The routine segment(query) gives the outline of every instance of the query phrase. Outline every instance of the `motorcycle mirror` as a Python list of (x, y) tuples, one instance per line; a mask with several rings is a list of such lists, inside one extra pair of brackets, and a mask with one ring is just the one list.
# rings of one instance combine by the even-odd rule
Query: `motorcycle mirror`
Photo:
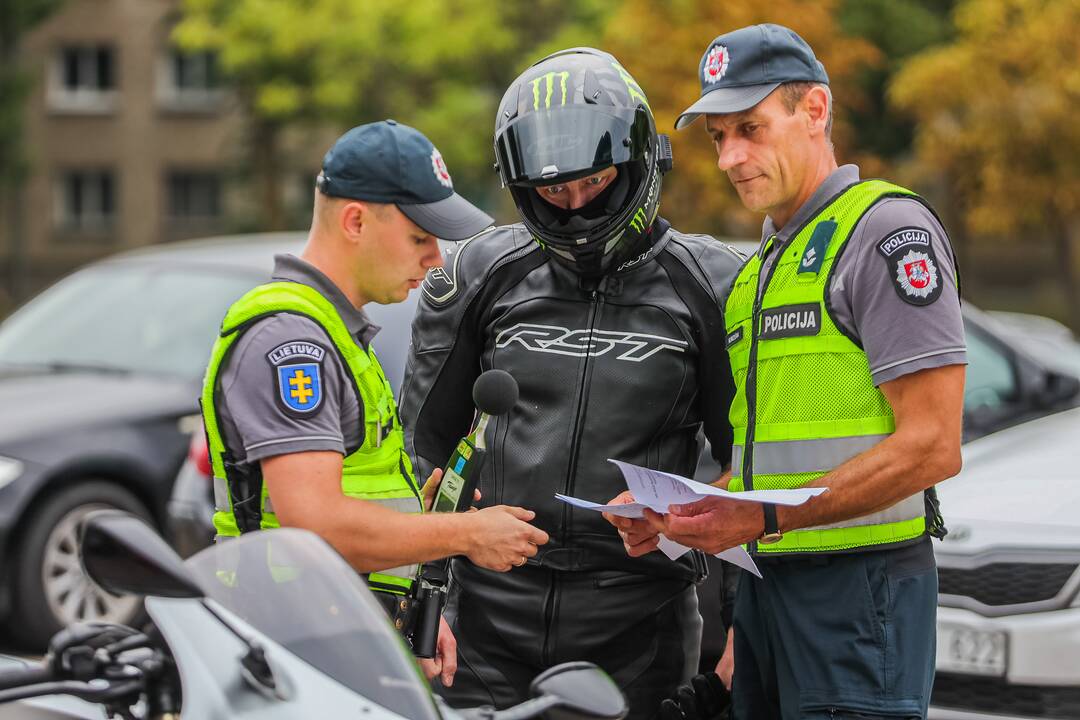
[(90, 578), (105, 590), (114, 594), (129, 594), (179, 598), (201, 598), (205, 595), (182, 560), (150, 526), (137, 516), (118, 510), (101, 510), (88, 514), (82, 526), (80, 537), (80, 555), (83, 566)]
[(586, 662), (569, 662), (552, 667), (535, 678), (531, 684), (530, 691), (535, 696), (549, 696), (559, 699), (559, 705), (548, 710), (544, 716), (550, 720), (570, 720), (576, 718), (587, 718), (591, 720), (620, 720), (628, 714), (629, 708), (624, 695), (608, 674), (594, 664)]

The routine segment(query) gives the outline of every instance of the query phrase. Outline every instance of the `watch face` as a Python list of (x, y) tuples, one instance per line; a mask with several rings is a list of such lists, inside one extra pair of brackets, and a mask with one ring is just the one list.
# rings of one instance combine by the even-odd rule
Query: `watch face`
[(774, 533), (767, 533), (762, 535), (757, 542), (760, 544), (773, 544), (780, 541), (783, 537), (783, 533), (776, 532)]

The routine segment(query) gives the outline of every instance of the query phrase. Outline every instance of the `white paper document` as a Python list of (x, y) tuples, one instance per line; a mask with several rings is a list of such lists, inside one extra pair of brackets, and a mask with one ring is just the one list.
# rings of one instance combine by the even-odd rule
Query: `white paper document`
[(755, 490), (740, 492), (732, 492), (676, 475), (646, 468), (616, 460), (609, 460), (619, 467), (635, 500), (657, 512), (666, 513), (670, 505), (691, 503), (709, 496), (719, 496), (738, 501), (766, 502), (773, 504), (792, 506), (803, 504), (812, 497), (819, 495), (828, 489), (823, 487), (774, 490)]
[[(676, 475), (650, 469), (616, 460), (609, 460), (619, 467), (636, 502), (625, 504), (606, 505), (556, 493), (556, 498), (575, 507), (630, 518), (641, 518), (646, 507), (662, 514), (667, 513), (670, 505), (692, 503), (710, 496), (718, 496), (738, 501), (764, 502), (792, 506), (804, 503), (811, 498), (825, 492), (827, 488), (806, 488), (779, 490), (759, 490), (740, 492), (732, 492)], [(734, 564), (761, 578), (760, 570), (742, 546), (719, 552), (716, 557)], [(691, 549), (660, 535), (658, 549), (673, 561)]]

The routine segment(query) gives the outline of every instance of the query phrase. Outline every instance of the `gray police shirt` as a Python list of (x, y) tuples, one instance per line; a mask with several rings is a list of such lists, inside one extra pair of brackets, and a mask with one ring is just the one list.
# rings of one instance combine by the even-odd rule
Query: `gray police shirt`
[[(316, 322), (304, 316), (282, 313), (259, 320), (238, 338), (219, 376), (221, 395), (220, 422), (225, 442), (238, 461), (252, 463), (274, 456), (305, 451), (335, 451), (347, 456), (362, 444), (362, 408), (349, 372), (327, 333)], [(356, 309), (337, 286), (315, 267), (293, 255), (277, 255), (272, 280), (302, 283), (316, 290), (334, 305), (357, 344), (366, 349), (378, 330), (361, 309)], [(292, 379), (300, 370), (302, 383)]]
[[(933, 213), (918, 200), (907, 198), (887, 198), (876, 202), (855, 226), (847, 245), (834, 266), (827, 298), (837, 325), (860, 343), (866, 353), (875, 386), (919, 370), (967, 363), (965, 338), (953, 256), (947, 235)], [(846, 187), (860, 180), (856, 165), (844, 165), (833, 172), (779, 232), (769, 217), (764, 222), (760, 253), (771, 234), (777, 236), (763, 262), (762, 283), (778, 255), (772, 250), (783, 244)]]

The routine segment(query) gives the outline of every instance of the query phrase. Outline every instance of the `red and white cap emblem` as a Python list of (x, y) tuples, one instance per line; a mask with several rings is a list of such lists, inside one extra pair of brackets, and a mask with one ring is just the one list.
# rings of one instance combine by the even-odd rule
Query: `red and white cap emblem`
[(721, 45), (717, 45), (710, 49), (706, 59), (703, 71), (703, 78), (706, 83), (715, 83), (724, 77), (728, 68), (730, 58), (727, 48)]
[(453, 186), (451, 177), (441, 154), (437, 149), (433, 148), (431, 159), (434, 174), (439, 183), (448, 188), (452, 188)]

